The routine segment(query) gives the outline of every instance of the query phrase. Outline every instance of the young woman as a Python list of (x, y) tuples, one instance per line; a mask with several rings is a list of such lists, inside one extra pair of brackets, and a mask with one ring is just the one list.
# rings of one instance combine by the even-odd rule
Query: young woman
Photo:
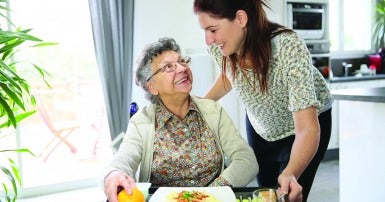
[(331, 131), (331, 111), (332, 99), (324, 79), (320, 73), (312, 64), (311, 56), (303, 40), (294, 32), (278, 24), (269, 21), (263, 9), (264, 2), (260, 0), (194, 0), (194, 12), (197, 16), (201, 27), (204, 31), (209, 53), (221, 68), (221, 73), (204, 97), (209, 99), (218, 100), (234, 88), (240, 99), (245, 105), (247, 114), (246, 122), (248, 142), (254, 149), (260, 168), (257, 178), (260, 187), (280, 187), (280, 192), (289, 193), (290, 201), (300, 201), (302, 197), (306, 201), (317, 170), (327, 148)]

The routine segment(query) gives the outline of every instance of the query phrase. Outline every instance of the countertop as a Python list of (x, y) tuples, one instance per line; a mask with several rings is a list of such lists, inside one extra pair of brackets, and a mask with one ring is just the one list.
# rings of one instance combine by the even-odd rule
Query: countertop
[(370, 102), (385, 103), (385, 87), (378, 87), (376, 88), (357, 88), (345, 89), (331, 90), (332, 97), (336, 100), (344, 100), (357, 101)]
[(377, 74), (374, 76), (364, 76), (358, 77), (354, 76), (338, 77), (333, 77), (329, 79), (326, 80), (331, 83), (344, 82), (359, 81), (372, 80), (381, 79), (385, 79), (385, 74)]

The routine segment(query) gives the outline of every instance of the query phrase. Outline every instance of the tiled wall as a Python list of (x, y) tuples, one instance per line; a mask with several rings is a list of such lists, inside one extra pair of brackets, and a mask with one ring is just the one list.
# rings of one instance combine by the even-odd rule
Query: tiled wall
[(345, 62), (349, 64), (352, 64), (352, 68), (349, 68), (348, 76), (353, 76), (354, 71), (359, 69), (361, 64), (367, 64), (368, 66), (368, 58), (366, 57), (362, 57), (364, 58), (346, 58), (330, 59), (330, 66), (333, 73), (333, 76), (337, 77), (344, 76), (345, 71), (343, 65), (342, 67), (342, 62)]

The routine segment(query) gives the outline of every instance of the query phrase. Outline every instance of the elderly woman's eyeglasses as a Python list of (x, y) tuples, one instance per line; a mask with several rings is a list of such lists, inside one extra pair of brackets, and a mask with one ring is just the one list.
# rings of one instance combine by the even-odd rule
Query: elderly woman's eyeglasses
[(177, 65), (176, 63), (178, 63), (180, 65), (184, 67), (188, 67), (191, 63), (191, 57), (181, 57), (176, 61), (178, 62), (174, 63), (169, 63), (162, 67), (156, 70), (147, 80), (148, 81), (153, 77), (160, 72), (165, 72), (170, 73), (176, 70)]

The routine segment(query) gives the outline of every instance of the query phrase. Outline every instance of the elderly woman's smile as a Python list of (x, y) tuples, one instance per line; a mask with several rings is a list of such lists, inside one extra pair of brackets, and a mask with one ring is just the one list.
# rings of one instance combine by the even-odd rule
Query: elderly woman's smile
[(185, 76), (179, 80), (176, 81), (175, 84), (176, 85), (182, 84), (183, 85), (191, 84), (190, 79), (188, 75)]

